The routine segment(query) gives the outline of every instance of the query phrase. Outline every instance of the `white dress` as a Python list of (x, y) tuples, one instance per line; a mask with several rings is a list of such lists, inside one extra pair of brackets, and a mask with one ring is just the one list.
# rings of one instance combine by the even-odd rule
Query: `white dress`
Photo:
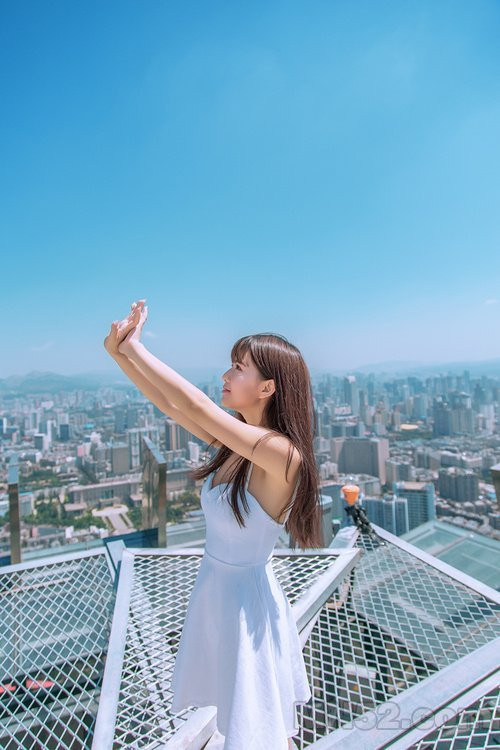
[[(212, 486), (214, 471), (207, 477), (201, 489), (201, 504), (206, 520), (206, 539), (204, 552), (188, 604), (171, 682), (173, 694), (171, 713), (176, 713), (190, 706), (217, 706), (216, 722), (219, 733), (224, 736), (224, 750), (288, 750), (288, 738), (297, 734), (296, 705), (308, 702), (312, 696), (308, 680), (296, 623), (287, 597), (275, 575), (271, 560), (275, 544), (284, 526), (273, 519), (248, 490), (252, 463), (244, 486), (250, 514), (241, 508), (246, 527), (239, 526), (227, 498), (232, 483), (225, 482)], [(292, 499), (297, 493), (298, 479)]]

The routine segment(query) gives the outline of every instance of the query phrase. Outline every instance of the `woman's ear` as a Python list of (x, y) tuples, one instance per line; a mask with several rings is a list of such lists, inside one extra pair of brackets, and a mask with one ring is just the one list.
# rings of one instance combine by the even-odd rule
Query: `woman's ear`
[(270, 380), (265, 381), (263, 385), (263, 394), (264, 396), (268, 396), (272, 395), (275, 391), (275, 383), (274, 379), (270, 379)]

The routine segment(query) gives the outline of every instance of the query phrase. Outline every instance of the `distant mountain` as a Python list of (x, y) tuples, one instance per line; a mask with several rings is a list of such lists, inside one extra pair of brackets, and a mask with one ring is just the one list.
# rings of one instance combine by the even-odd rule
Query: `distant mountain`
[(4, 394), (55, 393), (63, 391), (71, 391), (80, 389), (87, 390), (94, 390), (104, 387), (112, 387), (116, 388), (133, 387), (132, 383), (121, 372), (103, 371), (87, 372), (68, 376), (50, 372), (32, 371), (24, 375), (14, 375), (0, 380), (0, 393)]
[(412, 370), (420, 369), (429, 365), (433, 365), (435, 363), (425, 363), (421, 361), (405, 361), (392, 360), (386, 361), (364, 364), (349, 369), (343, 368), (335, 371), (335, 374), (349, 374), (362, 373), (364, 374), (373, 373), (377, 374), (382, 373), (388, 373), (395, 374)]
[[(408, 361), (385, 361), (360, 365), (349, 369), (344, 368), (330, 372), (336, 375), (357, 374), (355, 373), (366, 374), (373, 373), (380, 377), (382, 375), (393, 376), (413, 376), (424, 377), (442, 374), (461, 374), (465, 369), (473, 376), (483, 375), (500, 376), (500, 358), (488, 360), (478, 361), (438, 362)], [(324, 369), (323, 373), (329, 372)]]
[(420, 368), (434, 365), (436, 363), (432, 363), (420, 361), (409, 361), (390, 360), (381, 362), (364, 364), (355, 368), (358, 372), (381, 371), (391, 372), (398, 371), (406, 371), (410, 369), (418, 369)]
[[(79, 389), (86, 390), (96, 390), (103, 387), (122, 388), (135, 388), (133, 384), (118, 367), (114, 370), (92, 371), (69, 375), (34, 370), (24, 375), (14, 375), (0, 380), (0, 395), (54, 393)], [(310, 372), (314, 379), (329, 374), (340, 376), (359, 373), (364, 375), (372, 373), (379, 377), (406, 377), (412, 375), (422, 378), (435, 375), (460, 374), (466, 369), (474, 377), (485, 375), (500, 377), (500, 358), (480, 361), (442, 362), (444, 363), (393, 360), (361, 365), (356, 367), (330, 370), (310, 367)], [(187, 368), (181, 374), (194, 383), (221, 383), (222, 369), (212, 368)]]

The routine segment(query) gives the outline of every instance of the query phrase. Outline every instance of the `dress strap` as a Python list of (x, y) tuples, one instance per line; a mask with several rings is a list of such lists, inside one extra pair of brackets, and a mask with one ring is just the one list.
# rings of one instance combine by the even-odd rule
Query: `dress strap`
[(291, 504), (289, 509), (285, 517), (284, 524), (287, 521), (293, 507), (293, 506), (300, 482), (301, 472), (300, 468), (299, 470), (297, 480), (291, 500)]

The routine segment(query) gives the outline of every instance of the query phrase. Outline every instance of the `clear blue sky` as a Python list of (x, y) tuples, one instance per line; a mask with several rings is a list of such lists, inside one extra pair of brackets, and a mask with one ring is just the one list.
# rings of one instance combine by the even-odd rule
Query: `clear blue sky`
[(277, 331), (299, 345), (311, 368), (341, 368), (388, 360), (438, 361), (494, 358), (500, 354), (500, 3), (496, 0), (342, 1), (148, 2), (37, 2), (2, 2), (0, 34), (3, 75), (0, 117), (2, 294), (6, 307), (0, 377), (38, 369), (65, 373), (116, 368), (101, 344), (113, 319), (126, 315), (132, 300), (147, 296), (149, 309), (145, 344), (176, 369), (212, 366), (222, 372), (229, 364), (229, 350), (235, 338), (251, 332)]

